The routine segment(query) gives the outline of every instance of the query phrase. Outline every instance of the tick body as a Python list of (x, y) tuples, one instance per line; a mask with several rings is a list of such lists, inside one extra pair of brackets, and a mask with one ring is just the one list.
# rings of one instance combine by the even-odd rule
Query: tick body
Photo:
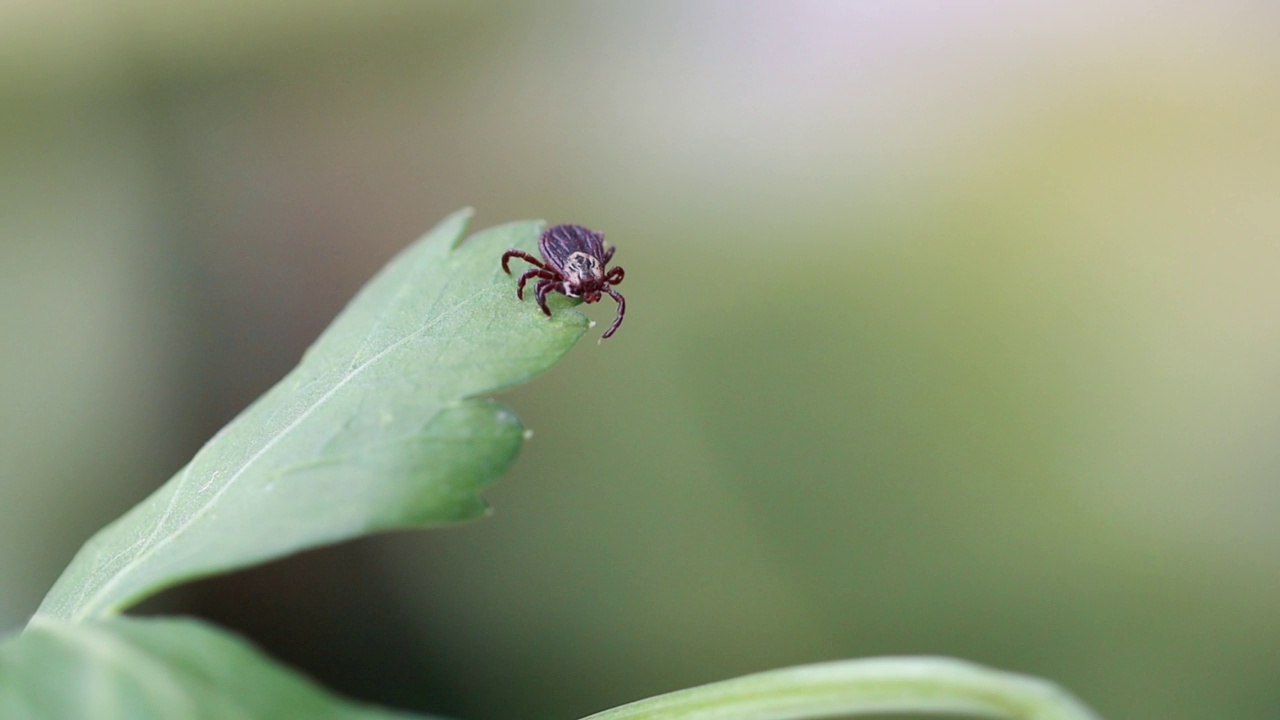
[(622, 267), (607, 268), (615, 248), (605, 248), (602, 234), (577, 225), (566, 225), (549, 226), (542, 234), (539, 240), (540, 259), (520, 250), (510, 249), (502, 256), (502, 269), (510, 275), (509, 260), (514, 257), (522, 259), (535, 266), (521, 275), (517, 283), (517, 297), (522, 299), (526, 283), (537, 277), (539, 281), (535, 288), (535, 297), (539, 306), (547, 316), (552, 315), (545, 300), (548, 292), (559, 292), (589, 304), (599, 301), (603, 294), (607, 294), (617, 302), (617, 312), (614, 322), (602, 335), (602, 339), (611, 337), (621, 324), (625, 313), (625, 298), (612, 287), (622, 282), (625, 273)]

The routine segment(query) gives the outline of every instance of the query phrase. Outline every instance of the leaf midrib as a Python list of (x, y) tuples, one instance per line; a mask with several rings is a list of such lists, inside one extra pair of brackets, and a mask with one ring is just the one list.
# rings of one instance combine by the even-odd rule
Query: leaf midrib
[[(453, 305), (449, 312), (442, 313), (413, 332), (392, 343), (361, 364), (356, 366), (287, 425), (275, 434), (251, 457), (186, 521), (158, 540), (150, 539), (146, 548), (120, 568), (108, 581), (99, 586), (71, 617), (71, 621), (81, 621), (96, 614), (94, 609), (100, 600), (123, 581), (135, 568), (171, 542), (207, 514), (208, 510), (260, 459), (351, 381), (392, 352), (422, 335), (458, 311), (473, 303), (485, 290), (479, 290), (464, 300)], [(174, 494), (175, 498), (181, 488), (176, 488)], [(162, 517), (157, 523), (158, 528), (163, 521)], [(195, 463), (198, 458), (198, 453), (191, 463)]]

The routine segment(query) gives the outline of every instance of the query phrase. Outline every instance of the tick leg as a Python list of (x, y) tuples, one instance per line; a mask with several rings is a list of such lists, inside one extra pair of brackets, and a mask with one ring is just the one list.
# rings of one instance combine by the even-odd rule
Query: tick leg
[(605, 279), (610, 285), (615, 285), (621, 282), (625, 278), (625, 273), (622, 267), (614, 267), (606, 274)]
[(519, 279), (517, 285), (517, 297), (522, 300), (523, 298), (523, 292), (527, 281), (535, 277), (547, 280), (554, 280), (558, 279), (554, 273), (543, 269), (536, 268), (526, 271)]
[(623, 296), (608, 285), (605, 285), (603, 289), (607, 293), (617, 302), (617, 313), (614, 321), (607, 331), (602, 335), (602, 339), (606, 339), (613, 335), (620, 326), (623, 320), (625, 313), (625, 300)]
[(544, 313), (548, 316), (552, 314), (547, 305), (546, 296), (547, 292), (554, 288), (556, 281), (549, 279), (544, 279), (536, 286), (535, 296), (538, 304)]
[(502, 261), (502, 268), (508, 274), (512, 274), (508, 264), (510, 259), (514, 257), (522, 259), (530, 263), (539, 268), (546, 269), (548, 268), (542, 261), (526, 252), (514, 249), (510, 249), (503, 254)]
[(609, 246), (604, 253), (602, 265), (607, 265), (614, 253), (617, 248), (613, 246)]

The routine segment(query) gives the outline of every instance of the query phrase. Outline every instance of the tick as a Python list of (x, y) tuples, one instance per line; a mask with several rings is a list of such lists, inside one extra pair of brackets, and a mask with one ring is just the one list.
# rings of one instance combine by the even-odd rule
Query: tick
[(510, 275), (509, 260), (514, 257), (522, 259), (535, 266), (521, 275), (517, 283), (517, 297), (522, 300), (526, 283), (533, 278), (539, 279), (535, 289), (535, 295), (538, 305), (547, 316), (551, 315), (546, 300), (547, 293), (554, 291), (590, 304), (599, 301), (603, 292), (611, 297), (617, 302), (617, 313), (612, 325), (602, 334), (602, 339), (611, 337), (621, 324), (625, 313), (625, 298), (612, 287), (623, 281), (625, 273), (622, 267), (606, 268), (616, 249), (610, 246), (606, 251), (603, 241), (604, 235), (578, 225), (565, 224), (548, 227), (538, 240), (542, 260), (518, 249), (510, 249), (502, 256), (502, 269)]

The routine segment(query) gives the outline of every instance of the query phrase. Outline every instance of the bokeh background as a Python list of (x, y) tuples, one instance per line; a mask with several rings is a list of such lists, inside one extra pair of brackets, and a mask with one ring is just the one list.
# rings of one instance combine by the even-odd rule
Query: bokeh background
[[(397, 250), (457, 206), (477, 206), (476, 227), (530, 217), (599, 227), (617, 247), (631, 313), (617, 337), (598, 347), (591, 337), (548, 374), (504, 396), (536, 434), (509, 475), (490, 492), (492, 518), (441, 532), (385, 535), (166, 593), (146, 610), (200, 614), (233, 628), (332, 688), (366, 700), (474, 720), (570, 718), (662, 691), (787, 664), (883, 654), (944, 653), (1055, 679), (1113, 718), (1280, 718), (1280, 6), (1272, 2), (672, 2), (480, 3), (409, 0), (8, 0), (0, 14), (0, 631), (19, 628), (78, 545), (161, 483), (212, 433), (284, 373), (352, 293)], [(607, 323), (611, 304), (587, 309)]]

